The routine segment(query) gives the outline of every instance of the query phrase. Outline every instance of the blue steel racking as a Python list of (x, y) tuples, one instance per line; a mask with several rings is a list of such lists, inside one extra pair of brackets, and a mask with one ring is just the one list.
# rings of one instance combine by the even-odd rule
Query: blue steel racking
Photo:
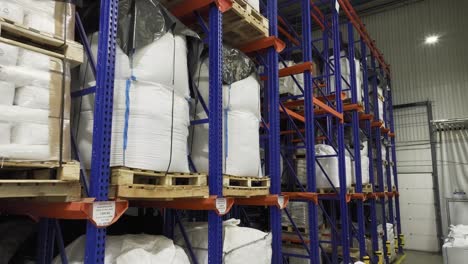
[[(385, 120), (379, 120), (377, 86), (377, 73), (382, 74), (381, 78), (390, 80), (389, 67), (365, 30), (364, 26), (347, 0), (338, 1), (320, 1), (316, 4), (302, 1), (302, 48), (298, 43), (298, 33), (292, 32), (292, 26), (285, 25), (289, 32), (283, 34), (288, 40), (288, 46), (283, 54), (289, 57), (292, 50), (302, 49), (304, 61), (308, 61), (307, 55), (310, 48), (318, 51), (317, 42), (321, 41), (323, 50), (321, 57), (325, 61), (324, 71), (321, 76), (314, 76), (314, 85), (319, 86), (315, 81), (320, 79), (325, 82), (325, 91), (322, 98), (330, 98), (330, 76), (335, 76), (334, 104), (327, 102), (330, 107), (336, 107), (336, 112), (345, 116), (347, 126), (351, 126), (354, 146), (361, 141), (359, 136), (360, 130), (365, 134), (369, 143), (368, 153), (370, 172), (369, 178), (373, 188), (372, 193), (363, 194), (360, 155), (360, 148), (354, 147), (353, 153), (345, 148), (343, 141), (343, 127), (340, 123), (334, 124), (330, 121), (335, 117), (332, 110), (326, 114), (327, 128), (323, 129), (317, 121), (321, 116), (313, 117), (313, 111), (307, 106), (311, 104), (311, 85), (307, 79), (310, 74), (304, 73), (304, 87), (299, 87), (305, 94), (304, 103), (306, 111), (306, 119), (302, 119), (282, 106), (289, 123), (295, 118), (305, 122), (305, 139), (295, 124), (288, 124), (287, 138), (286, 142), (291, 143), (290, 129), (294, 129), (301, 141), (305, 141), (307, 164), (307, 192), (301, 187), (302, 193), (286, 192), (290, 197), (290, 203), (294, 200), (309, 200), (309, 228), (310, 234), (309, 247), (287, 211), (287, 215), (298, 236), (297, 242), (301, 242), (308, 254), (304, 256), (296, 254), (285, 254), (285, 256), (310, 258), (311, 263), (319, 263), (315, 256), (323, 241), (318, 241), (316, 221), (317, 203), (332, 226), (332, 233), (338, 229), (334, 204), (329, 216), (320, 202), (331, 197), (327, 195), (313, 195), (316, 191), (315, 180), (315, 160), (320, 157), (314, 157), (314, 127), (326, 134), (325, 141), (331, 144), (334, 136), (337, 141), (335, 146), (338, 154), (340, 186), (339, 194), (332, 198), (339, 201), (340, 211), (341, 241), (338, 241), (337, 233), (332, 235), (333, 254), (330, 261), (337, 264), (338, 258), (336, 254), (338, 243), (342, 248), (343, 263), (349, 263), (351, 238), (356, 237), (358, 241), (359, 259), (371, 263), (383, 263), (382, 254), (378, 247), (379, 235), (377, 231), (378, 218), (377, 209), (377, 201), (381, 206), (380, 218), (383, 228), (382, 240), (385, 262), (389, 262), (387, 254), (387, 235), (385, 226), (386, 222), (396, 224), (397, 234), (395, 241), (398, 253), (402, 254), (404, 245), (400, 222), (398, 194), (398, 179), (396, 169), (396, 160), (391, 93), (391, 89), (385, 89)], [(340, 61), (336, 59), (334, 63), (329, 61), (328, 51), (329, 41), (333, 42), (333, 58), (342, 58), (340, 51), (341, 34), (338, 19), (340, 18), (338, 8), (344, 10), (348, 40), (347, 56), (349, 63), (350, 75), (349, 84), (340, 73)], [(355, 195), (346, 195), (344, 159), (344, 151), (349, 151), (354, 160), (356, 176)], [(356, 43), (360, 49), (363, 72), (364, 102), (358, 102), (356, 82), (357, 70), (354, 63)], [(372, 252), (367, 252), (365, 240), (366, 236), (366, 225), (364, 217), (364, 205), (369, 206), (370, 223), (369, 227), (372, 246)], [(310, 15), (323, 32), (323, 38), (310, 41), (311, 28), (310, 22)], [(347, 204), (350, 200), (356, 204), (356, 211), (351, 213), (357, 217), (357, 230), (352, 224), (348, 214)], [(295, 182), (299, 182), (289, 159), (288, 150), (295, 147), (287, 144), (285, 157), (286, 163), (295, 178)], [(387, 150), (387, 168), (383, 172), (382, 147), (382, 138), (391, 143), (383, 145)], [(342, 104), (341, 91), (351, 91), (351, 104)], [(370, 77), (373, 100), (369, 100), (368, 77)], [(368, 61), (374, 75), (368, 76)], [(393, 213), (393, 197), (395, 197), (396, 216)], [(355, 33), (355, 29), (360, 37), (358, 41), (354, 41)], [(285, 7), (300, 1), (287, 1)], [(395, 190), (391, 184), (391, 176), (393, 172)], [(331, 14), (324, 16), (320, 11), (327, 10)], [(300, 98), (300, 96), (285, 98), (291, 100)], [(371, 106), (374, 106), (374, 113), (370, 114)], [(342, 80), (348, 87), (341, 87)], [(298, 82), (293, 77), (295, 83), (299, 86)], [(384, 172), (387, 176), (384, 183)], [(351, 120), (346, 119), (350, 114)], [(297, 47), (290, 47), (293, 43)], [(375, 65), (377, 59), (379, 66)]]
[[(338, 245), (343, 249), (340, 255), (344, 263), (350, 263), (350, 252), (353, 236), (358, 239), (359, 258), (369, 263), (383, 263), (379, 258), (376, 203), (380, 202), (384, 233), (382, 243), (386, 244), (386, 221), (396, 224), (397, 232), (396, 243), (399, 254), (403, 253), (404, 238), (401, 230), (391, 89), (384, 90), (386, 104), (384, 120), (378, 120), (377, 72), (383, 75), (390, 85), (390, 69), (347, 0), (323, 0), (316, 3), (308, 0), (287, 1), (287, 5), (301, 1), (302, 30), (301, 37), (279, 12), (277, 0), (270, 0), (264, 5), (269, 22), (270, 37), (245, 45), (243, 50), (251, 52), (266, 48), (266, 60), (258, 56), (259, 61), (265, 61), (266, 85), (264, 100), (264, 127), (267, 132), (267, 169), (271, 179), (271, 196), (248, 199), (226, 199), (226, 212), (235, 204), (240, 205), (268, 205), (270, 209), (270, 227), (273, 234), (273, 263), (287, 262), (288, 257), (306, 257), (313, 263), (320, 263), (320, 248), (331, 243), (333, 250), (331, 258), (327, 257), (328, 262), (338, 263)], [(55, 237), (57, 241), (63, 263), (67, 263), (59, 225), (54, 218), (87, 219), (85, 263), (103, 263), (106, 231), (94, 223), (90, 212), (95, 204), (108, 199), (110, 140), (112, 122), (113, 88), (118, 5), (118, 0), (101, 0), (98, 56), (97, 65), (93, 59), (78, 15), (77, 26), (97, 82), (96, 86), (78, 92), (73, 96), (81, 96), (95, 92), (95, 104), (92, 165), (89, 188), (85, 187), (86, 192), (95, 199), (84, 199), (79, 202), (63, 204), (39, 204), (19, 203), (13, 211), (42, 217), (41, 224), (38, 263), (48, 263), (52, 260)], [(209, 6), (209, 27), (204, 27), (208, 34), (210, 75), (209, 144), (210, 175), (209, 180), (210, 198), (165, 202), (151, 202), (134, 203), (138, 206), (166, 208), (166, 235), (171, 236), (176, 222), (184, 233), (177, 209), (192, 210), (208, 210), (209, 238), (209, 263), (222, 263), (222, 219), (215, 203), (222, 198), (222, 86), (221, 78), (222, 62), (222, 13), (230, 8), (231, 0), (198, 0), (185, 2), (173, 9), (175, 15), (187, 14)], [(281, 208), (289, 199), (293, 202), (307, 202), (309, 234), (308, 243), (300, 233), (289, 213), (285, 211), (308, 255), (282, 254)], [(284, 156), (290, 170), (294, 175), (294, 169), (290, 161), (292, 145), (292, 134), (296, 134), (305, 144), (307, 168), (307, 189), (299, 185), (301, 191), (281, 192), (280, 149), (280, 136), (283, 132), (288, 138)], [(321, 171), (320, 156), (315, 156), (315, 143), (318, 139), (334, 145), (339, 163), (339, 188), (335, 194), (318, 194), (316, 186), (316, 163)], [(370, 182), (373, 186), (373, 193), (363, 194), (360, 155), (360, 150), (355, 146), (360, 140), (359, 131), (363, 131), (369, 142), (368, 155), (370, 168), (374, 168), (373, 145), (378, 150), (375, 158), (377, 175), (370, 169)], [(355, 151), (349, 154), (354, 157), (356, 176), (356, 194), (348, 194), (346, 186), (346, 180), (344, 130), (345, 126), (351, 126)], [(280, 100), (278, 82), (280, 76), (292, 76), (300, 73), (304, 75), (303, 95)], [(340, 11), (339, 7), (344, 11), (348, 36), (348, 59), (350, 63), (350, 82), (347, 87), (341, 87), (343, 78), (340, 65), (341, 52)], [(360, 48), (363, 73), (364, 98), (362, 110), (357, 100), (356, 69), (354, 64), (355, 44)], [(298, 66), (277, 70), (281, 56), (290, 57), (294, 50), (301, 50), (303, 62)], [(319, 208), (331, 226), (331, 241), (319, 240), (318, 218)], [(325, 63), (322, 76), (312, 76), (312, 52), (318, 52)], [(365, 245), (366, 225), (364, 218), (365, 205), (369, 205), (372, 252), (368, 252)], [(388, 164), (386, 168), (387, 180), (385, 189), (383, 165), (381, 155), (382, 135), (386, 142)], [(305, 117), (287, 108), (291, 102), (305, 105)], [(117, 201), (114, 222), (128, 206), (127, 202)], [(281, 42), (277, 40), (278, 31), (287, 38), (287, 48), (279, 55)], [(322, 31), (322, 38), (312, 39), (313, 21)], [(289, 130), (280, 132), (280, 112), (286, 118)], [(343, 104), (342, 91), (351, 90), (351, 104)], [(352, 223), (350, 215), (357, 215), (357, 231)], [(333, 63), (330, 59), (328, 47), (333, 43)], [(368, 80), (370, 78), (373, 97), (370, 102)], [(305, 129), (301, 130), (293, 120), (302, 121)], [(349, 209), (349, 201), (356, 203), (356, 211)], [(277, 208), (280, 195), (287, 201)], [(330, 81), (333, 75), (335, 91), (331, 92)], [(315, 130), (322, 131), (323, 137), (316, 138)], [(86, 172), (82, 169), (82, 181), (86, 182)], [(395, 191), (391, 183), (390, 176), (393, 172)], [(368, 77), (369, 60), (373, 75)], [(318, 42), (322, 43), (323, 52), (319, 51)], [(355, 29), (360, 37), (355, 42)], [(371, 103), (374, 107), (374, 114), (370, 114)], [(339, 219), (336, 210), (336, 205), (340, 208)], [(384, 247), (385, 261), (389, 261)], [(314, 97), (314, 89), (320, 93)], [(278, 26), (278, 20), (285, 28)], [(386, 214), (386, 202), (389, 209)]]

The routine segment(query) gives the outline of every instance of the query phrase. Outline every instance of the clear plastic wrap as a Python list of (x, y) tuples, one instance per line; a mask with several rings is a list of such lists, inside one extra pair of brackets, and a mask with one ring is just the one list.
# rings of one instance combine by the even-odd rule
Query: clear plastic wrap
[[(70, 85), (69, 66), (58, 59), (18, 48), (4, 43), (0, 43), (0, 49), (16, 51), (12, 54), (0, 54), (0, 91), (2, 91), (2, 99), (5, 103), (0, 103), (0, 131), (0, 158), (16, 160), (57, 160), (61, 157), (65, 160), (70, 160), (70, 140), (69, 136), (70, 130)], [(22, 59), (19, 60), (17, 54), (21, 54)], [(27, 57), (35, 61), (28, 61)], [(4, 95), (8, 93), (8, 100)]]
[(75, 6), (74, 1), (35, 0), (0, 0), (0, 17), (23, 26), (31, 28), (39, 31), (57, 36), (63, 39), (73, 40), (75, 33)]

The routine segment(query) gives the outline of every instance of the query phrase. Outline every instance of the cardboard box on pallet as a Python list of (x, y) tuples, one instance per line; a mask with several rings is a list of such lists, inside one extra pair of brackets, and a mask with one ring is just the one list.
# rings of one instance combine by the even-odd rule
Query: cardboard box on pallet
[(0, 0), (0, 17), (6, 21), (12, 23), (36, 30), (43, 33), (47, 33), (55, 36), (61, 39), (73, 40), (75, 33), (75, 5), (66, 1), (42, 0)]
[(0, 158), (15, 160), (53, 161), (61, 159), (68, 162), (71, 158), (70, 147), (70, 76), (68, 63), (64, 64), (61, 60), (38, 53), (2, 43), (0, 43), (0, 93), (10, 94), (9, 99), (0, 101), (0, 148)]

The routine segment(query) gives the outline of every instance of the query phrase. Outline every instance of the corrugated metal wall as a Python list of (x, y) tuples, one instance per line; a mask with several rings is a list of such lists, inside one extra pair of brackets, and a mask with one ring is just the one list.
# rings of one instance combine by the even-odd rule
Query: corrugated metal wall
[[(383, 52), (387, 62), (391, 64), (394, 95), (394, 103), (398, 104), (429, 100), (433, 102), (435, 119), (442, 119), (468, 116), (468, 20), (465, 15), (468, 8), (468, 0), (424, 0), (394, 9), (362, 17), (371, 36), (375, 39), (378, 47)], [(423, 44), (425, 37), (431, 34), (441, 34), (441, 41), (433, 47)]]

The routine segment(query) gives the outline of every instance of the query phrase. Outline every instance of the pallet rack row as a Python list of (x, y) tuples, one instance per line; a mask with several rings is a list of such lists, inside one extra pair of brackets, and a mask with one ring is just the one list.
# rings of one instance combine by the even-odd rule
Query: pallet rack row
[[(87, 219), (85, 263), (104, 263), (106, 232), (105, 227), (115, 222), (129, 206), (165, 209), (165, 233), (169, 235), (175, 226), (177, 210), (208, 210), (208, 263), (222, 263), (222, 216), (237, 206), (267, 206), (270, 212), (269, 227), (273, 235), (272, 244), (272, 263), (286, 263), (289, 257), (307, 258), (313, 263), (320, 263), (322, 256), (331, 263), (338, 263), (340, 257), (345, 264), (350, 262), (354, 236), (358, 241), (358, 258), (369, 263), (381, 263), (379, 256), (377, 226), (378, 217), (377, 203), (381, 204), (381, 221), (396, 223), (398, 253), (403, 254), (403, 240), (399, 215), (398, 187), (391, 93), (391, 89), (384, 89), (386, 104), (383, 120), (379, 120), (377, 74), (367, 76), (368, 62), (373, 73), (379, 72), (385, 80), (390, 80), (389, 68), (354, 11), (348, 0), (326, 0), (315, 2), (307, 0), (288, 1), (289, 4), (301, 4), (302, 34), (298, 34), (278, 10), (278, 0), (271, 0), (261, 3), (268, 22), (268, 36), (244, 36), (245, 42), (235, 43), (238, 48), (256, 59), (265, 68), (263, 96), (263, 136), (265, 151), (266, 173), (271, 179), (269, 195), (252, 197), (223, 197), (222, 148), (222, 78), (223, 15), (235, 6), (238, 1), (224, 0), (173, 1), (170, 11), (186, 23), (198, 21), (206, 36), (209, 49), (209, 154), (209, 197), (176, 199), (168, 201), (153, 200), (137, 201), (113, 200), (108, 202), (111, 171), (109, 161), (111, 135), (118, 12), (118, 0), (101, 0), (99, 28), (98, 56), (96, 63), (92, 58), (91, 51), (79, 15), (76, 19), (77, 27), (89, 59), (90, 66), (96, 78), (96, 86), (79, 92), (76, 96), (95, 93), (92, 163), (88, 185), (86, 171), (81, 169), (80, 176), (87, 197), (78, 201), (57, 203), (21, 201), (1, 205), (1, 211), (34, 216), (41, 219), (40, 242), (38, 263), (49, 263), (53, 256), (53, 243), (57, 237), (63, 263), (67, 263), (58, 222), (52, 219)], [(345, 127), (351, 127), (354, 143), (362, 141), (358, 133), (363, 133), (380, 154), (383, 136), (385, 142), (387, 166), (384, 173), (381, 154), (374, 156), (372, 147), (367, 148), (370, 168), (376, 163), (377, 178), (370, 169), (370, 181), (372, 192), (364, 192), (361, 172), (360, 149), (356, 147), (350, 154), (354, 159), (356, 175), (355, 191), (351, 194), (347, 189)], [(326, 158), (314, 153), (317, 139), (334, 146), (339, 166), (339, 187), (321, 194), (316, 185), (316, 170), (322, 170), (319, 159)], [(304, 143), (307, 185), (303, 187), (282, 190), (280, 164), (282, 156), (294, 174), (291, 149), (295, 149), (294, 134)], [(363, 73), (364, 101), (358, 101), (357, 70), (354, 63), (350, 63), (349, 88), (342, 87), (341, 58), (341, 53), (340, 10), (344, 10), (348, 40), (348, 61), (354, 62), (356, 44), (360, 48)], [(290, 220), (297, 237), (289, 238), (282, 236), (281, 213), (288, 202), (307, 202), (309, 239), (304, 238), (292, 219), (288, 210), (284, 210)], [(291, 76), (297, 85), (296, 74), (303, 74), (302, 96), (291, 98), (279, 98), (279, 78)], [(305, 248), (306, 255), (282, 253), (283, 240), (296, 240)], [(331, 229), (331, 241), (319, 240), (318, 212), (324, 215)], [(302, 63), (279, 70), (279, 63), (291, 56), (293, 51), (302, 53)], [(315, 74), (318, 63), (312, 57), (318, 53), (325, 65), (323, 74)], [(371, 230), (372, 252), (366, 251), (366, 228)], [(321, 38), (311, 39), (314, 25), (323, 31)], [(365, 222), (364, 213), (370, 211), (371, 224)], [(368, 80), (370, 80), (373, 97), (370, 102)], [(208, 17), (209, 25), (204, 24), (203, 9)], [(357, 229), (353, 225), (351, 216), (357, 216)], [(387, 243), (385, 226), (382, 243)], [(351, 102), (347, 103), (345, 90), (351, 97)], [(388, 264), (387, 251), (385, 246), (383, 254)], [(286, 142), (283, 149), (280, 143), (282, 136)], [(355, 31), (359, 34), (359, 41), (354, 41)], [(390, 177), (393, 171), (395, 190)], [(328, 244), (332, 253), (325, 254)], [(285, 130), (281, 131), (285, 119), (287, 124)], [(285, 37), (287, 45), (277, 37)], [(370, 114), (371, 104), (375, 110)], [(334, 91), (330, 88), (333, 80)], [(186, 19), (193, 14), (194, 19)], [(332, 43), (332, 53), (328, 50)]]

